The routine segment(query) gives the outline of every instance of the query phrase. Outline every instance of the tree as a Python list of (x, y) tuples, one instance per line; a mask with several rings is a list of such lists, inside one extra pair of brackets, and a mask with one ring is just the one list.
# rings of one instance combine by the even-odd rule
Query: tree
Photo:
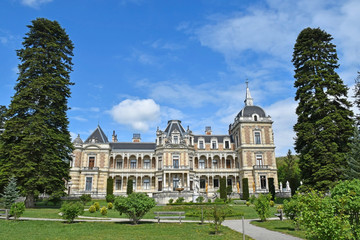
[(4, 189), (4, 193), (0, 196), (5, 199), (4, 200), (5, 208), (10, 209), (11, 206), (14, 202), (15, 204), (16, 199), (18, 199), (20, 195), (19, 196), (19, 192), (17, 189), (16, 179), (15, 177), (11, 177), (8, 184)]
[(25, 210), (25, 204), (22, 202), (16, 202), (18, 203), (13, 203), (11, 206), (10, 211), (10, 215), (14, 216), (15, 221), (16, 220), (22, 215)]
[(230, 185), (226, 187), (226, 191), (227, 197), (229, 200), (230, 202), (231, 198), (231, 194), (233, 193), (232, 186)]
[(298, 118), (297, 122), (294, 127), (296, 133), (295, 148), (300, 155), (300, 159), (299, 163), (304, 184), (304, 188), (311, 187), (321, 190), (327, 190), (337, 182), (342, 174), (341, 167), (346, 165), (345, 155), (349, 150), (349, 139), (353, 132), (353, 114), (350, 108), (351, 104), (347, 99), (347, 93), (348, 89), (335, 71), (339, 66), (335, 45), (331, 43), (332, 38), (331, 35), (320, 29), (305, 28), (299, 35), (295, 43), (292, 62), (295, 68), (295, 74), (294, 76), (296, 80), (294, 85), (297, 89), (295, 99), (298, 103), (296, 111)]
[(360, 179), (360, 134), (358, 128), (355, 128), (353, 137), (351, 138), (350, 149), (351, 147), (350, 152), (346, 155), (347, 161), (347, 167), (344, 172), (344, 177), (347, 179)]
[(275, 200), (275, 191), (274, 178), (268, 178), (269, 190), (270, 195), (271, 193), (271, 200)]
[(114, 182), (113, 178), (109, 177), (107, 180), (107, 184), (106, 195), (112, 195), (113, 193), (113, 184)]
[(220, 198), (224, 200), (225, 201), (227, 200), (226, 187), (226, 179), (227, 178), (224, 177), (220, 178), (220, 189), (219, 187), (220, 193)]
[(80, 202), (76, 201), (78, 202), (67, 202), (63, 204), (60, 210), (62, 214), (63, 219), (67, 220), (70, 223), (72, 223), (75, 218), (80, 215), (84, 212), (84, 205)]
[(116, 198), (115, 201), (115, 209), (120, 212), (120, 216), (123, 213), (129, 217), (133, 224), (137, 224), (142, 217), (152, 208), (156, 206), (155, 200), (154, 199), (149, 197), (144, 193), (132, 193), (126, 197), (122, 196)]
[(0, 105), (0, 129), (3, 129), (5, 125), (6, 117), (6, 113), (7, 109), (6, 106)]
[(286, 182), (288, 181), (290, 185), (291, 189), (291, 194), (294, 195), (297, 189), (300, 185), (300, 171), (298, 161), (298, 157), (293, 155), (292, 154), (291, 150), (289, 149), (286, 157), (283, 157), (277, 158), (278, 174), (278, 180), (285, 186)]
[(245, 200), (249, 200), (249, 189), (248, 182), (248, 178), (243, 178), (242, 181), (243, 190), (243, 194), (242, 199)]
[(133, 191), (133, 180), (131, 179), (129, 179), (127, 183), (127, 195), (130, 195)]
[[(356, 79), (355, 80), (355, 97), (354, 95), (355, 99), (355, 104), (359, 111), (360, 109), (360, 72), (358, 72), (358, 75)], [(357, 122), (358, 127), (360, 124), (360, 114), (356, 116)]]
[(266, 220), (270, 215), (270, 201), (272, 197), (271, 194), (263, 195), (265, 194), (259, 194), (259, 195), (255, 202), (255, 209), (261, 220), (262, 221), (266, 221)]
[(23, 48), (17, 51), (17, 55), (20, 59), (19, 74), (15, 88), (15, 92), (6, 114), (5, 130), (2, 136), (2, 141), (0, 161), (0, 185), (4, 184), (5, 179), (12, 175), (17, 178), (20, 191), (26, 198), (26, 207), (34, 207), (34, 196), (43, 192), (49, 194), (65, 190), (65, 181), (69, 180), (69, 163), (73, 147), (68, 129), (69, 122), (66, 113), (68, 109), (67, 102), (70, 95), (70, 86), (74, 84), (70, 82), (70, 73), (72, 69), (73, 44), (64, 30), (57, 21), (52, 21), (42, 18), (37, 18), (28, 26), (29, 30), (23, 42)]

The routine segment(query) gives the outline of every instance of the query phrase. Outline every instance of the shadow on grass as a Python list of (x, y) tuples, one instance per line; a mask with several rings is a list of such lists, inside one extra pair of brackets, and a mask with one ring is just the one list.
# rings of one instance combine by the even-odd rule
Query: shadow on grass
[(138, 226), (141, 225), (154, 224), (154, 222), (148, 221), (141, 221), (137, 224), (133, 224), (132, 221), (120, 221), (118, 222), (114, 222), (115, 224), (124, 225)]

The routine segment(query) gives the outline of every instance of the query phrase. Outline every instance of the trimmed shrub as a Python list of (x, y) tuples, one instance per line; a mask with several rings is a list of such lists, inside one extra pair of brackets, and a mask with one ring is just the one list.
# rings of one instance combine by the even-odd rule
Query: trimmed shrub
[(99, 202), (95, 202), (93, 205), (94, 205), (96, 210), (97, 212), (100, 208), (100, 206)]
[(275, 205), (274, 201), (271, 200), (269, 203), (270, 207), (274, 207)]
[(83, 213), (84, 209), (84, 207), (82, 203), (80, 202), (67, 202), (63, 204), (60, 210), (62, 213), (62, 217), (70, 223), (72, 223), (74, 219), (78, 216)]
[(104, 205), (100, 210), (100, 212), (103, 216), (107, 215), (107, 209)]
[(109, 209), (112, 209), (113, 207), (113, 203), (111, 202), (110, 201), (107, 205), (108, 210)]
[(243, 178), (242, 181), (243, 190), (243, 194), (242, 199), (245, 200), (249, 200), (249, 189), (248, 182), (248, 178)]
[(248, 207), (249, 207), (251, 203), (247, 201), (246, 204)]
[(106, 195), (106, 202), (108, 202), (109, 204), (109, 202), (113, 203), (115, 199), (115, 196), (113, 194), (110, 194)]
[(172, 204), (174, 200), (175, 199), (169, 199), (168, 203), (169, 201), (169, 204)]
[(89, 208), (89, 212), (91, 213), (95, 213), (96, 211), (96, 207), (93, 205), (92, 204)]
[(85, 194), (81, 195), (79, 199), (80, 199), (80, 201), (84, 204), (82, 205), (86, 205), (86, 203), (91, 201), (92, 199), (90, 194)]
[(208, 203), (211, 203), (211, 199), (208, 199)]
[(131, 179), (129, 179), (127, 183), (127, 195), (130, 195), (133, 191), (133, 180)]
[(272, 199), (274, 202), (275, 198), (275, 191), (274, 178), (268, 178), (269, 190), (270, 193), (272, 197), (271, 201)]
[(202, 196), (198, 196), (200, 197), (196, 198), (196, 202), (198, 203), (202, 203), (204, 201), (204, 197)]
[(225, 202), (227, 198), (226, 189), (226, 179), (227, 178), (223, 177), (221, 178), (220, 179), (220, 189), (219, 187), (220, 193), (220, 198), (224, 200)]
[(113, 193), (113, 187), (114, 181), (112, 177), (109, 177), (107, 180), (107, 181), (106, 195), (112, 195)]
[(21, 215), (22, 215), (25, 210), (25, 206), (24, 202), (16, 202), (18, 203), (14, 203), (11, 205), (10, 214), (11, 215), (13, 215), (16, 221)]
[(175, 203), (183, 203), (185, 199), (183, 198), (185, 197), (180, 197), (176, 199)]

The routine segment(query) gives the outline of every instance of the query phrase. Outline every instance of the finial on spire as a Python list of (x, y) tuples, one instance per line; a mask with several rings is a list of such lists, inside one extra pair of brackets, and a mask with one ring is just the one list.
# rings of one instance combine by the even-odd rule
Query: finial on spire
[(249, 81), (248, 83), (248, 79), (246, 79), (246, 98), (244, 102), (245, 102), (245, 106), (253, 106), (253, 98), (251, 96), (250, 91), (248, 85)]

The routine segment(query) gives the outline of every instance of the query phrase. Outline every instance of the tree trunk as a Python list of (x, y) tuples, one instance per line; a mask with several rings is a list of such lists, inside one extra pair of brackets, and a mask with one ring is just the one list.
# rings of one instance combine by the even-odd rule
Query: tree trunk
[(35, 200), (34, 195), (33, 193), (29, 193), (26, 197), (25, 202), (25, 207), (28, 208), (34, 208), (35, 206)]

